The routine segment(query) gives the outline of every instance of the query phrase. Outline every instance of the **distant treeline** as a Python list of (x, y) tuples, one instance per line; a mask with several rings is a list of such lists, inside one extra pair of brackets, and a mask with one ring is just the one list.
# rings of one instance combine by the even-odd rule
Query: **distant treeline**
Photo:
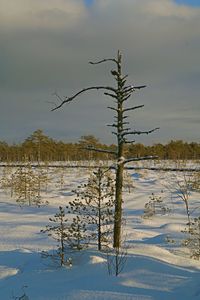
[[(0, 162), (33, 161), (61, 161), (94, 160), (99, 160), (97, 159), (105, 160), (114, 158), (110, 153), (103, 153), (85, 150), (88, 145), (100, 149), (111, 150), (115, 150), (115, 145), (107, 145), (100, 143), (100, 141), (92, 135), (82, 136), (77, 143), (68, 143), (60, 141), (56, 141), (45, 135), (42, 130), (37, 130), (20, 144), (14, 144), (10, 145), (5, 142), (0, 142)], [(157, 155), (161, 159), (183, 159), (181, 160), (190, 159), (200, 159), (200, 144), (195, 142), (189, 143), (180, 140), (175, 141), (171, 141), (165, 145), (158, 143), (151, 146), (147, 146), (137, 143), (126, 146), (126, 157), (139, 157), (147, 155)]]

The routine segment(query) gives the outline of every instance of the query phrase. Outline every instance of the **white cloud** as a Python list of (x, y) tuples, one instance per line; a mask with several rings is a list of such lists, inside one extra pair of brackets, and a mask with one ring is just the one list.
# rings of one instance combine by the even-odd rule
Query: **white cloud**
[(53, 28), (53, 29), (66, 27), (73, 26), (79, 23), (83, 19), (87, 17), (87, 11), (84, 5), (82, 0), (50, 0), (46, 1), (42, 0), (0, 0), (0, 24), (6, 28), (9, 28), (13, 30), (17, 28), (22, 28), (25, 26), (27, 29), (32, 27), (37, 28)]
[(171, 17), (186, 18), (191, 18), (196, 16), (198, 12), (197, 9), (187, 6), (182, 5), (178, 5), (172, 0), (146, 0), (144, 1), (140, 1), (144, 4), (144, 11), (146, 11), (148, 13), (162, 17)]
[[(174, 0), (118, 0), (99, 0), (95, 2), (94, 7), (102, 13), (105, 11), (116, 12), (117, 10), (123, 15), (124, 10), (129, 14), (135, 15), (136, 14), (144, 14), (142, 15), (148, 14), (148, 16), (173, 17), (190, 18), (199, 15), (200, 9), (189, 6), (177, 4)], [(126, 10), (128, 6), (128, 11)]]

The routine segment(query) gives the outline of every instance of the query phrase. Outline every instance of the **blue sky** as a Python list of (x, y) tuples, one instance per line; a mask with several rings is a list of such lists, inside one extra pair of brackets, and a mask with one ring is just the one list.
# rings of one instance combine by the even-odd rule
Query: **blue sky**
[(94, 0), (84, 0), (84, 2), (85, 2), (87, 6), (89, 6), (93, 4)]
[[(200, 7), (200, 0), (175, 0), (175, 2), (179, 4), (183, 4), (191, 6), (195, 6), (199, 7), (198, 6)], [(88, 7), (89, 6), (92, 5), (94, 2), (94, 0), (84, 0), (84, 1)]]
[(176, 3), (181, 4), (185, 4), (191, 6), (199, 6), (200, 8), (200, 0), (175, 0)]

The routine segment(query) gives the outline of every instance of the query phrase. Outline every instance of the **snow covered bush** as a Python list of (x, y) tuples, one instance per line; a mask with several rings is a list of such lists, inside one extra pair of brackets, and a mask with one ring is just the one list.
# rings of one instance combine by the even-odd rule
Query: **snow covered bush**
[(184, 233), (188, 234), (188, 238), (187, 238), (183, 241), (183, 245), (189, 248), (189, 249), (191, 253), (191, 258), (198, 260), (200, 259), (200, 216), (198, 216), (191, 221), (190, 226), (190, 227), (189, 231), (187, 227), (184, 232)]

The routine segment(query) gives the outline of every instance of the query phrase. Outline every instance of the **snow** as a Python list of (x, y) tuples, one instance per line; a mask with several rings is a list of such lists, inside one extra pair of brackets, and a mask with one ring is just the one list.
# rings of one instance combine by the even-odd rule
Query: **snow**
[[(123, 271), (116, 277), (108, 274), (107, 257), (105, 253), (97, 251), (95, 245), (88, 249), (72, 255), (72, 267), (66, 266), (61, 268), (54, 262), (49, 259), (44, 259), (41, 254), (42, 251), (52, 251), (56, 249), (56, 242), (46, 235), (39, 232), (48, 224), (48, 219), (56, 213), (59, 205), (66, 206), (75, 196), (70, 192), (88, 177), (87, 169), (66, 169), (62, 189), (56, 182), (57, 176), (53, 168), (49, 171), (53, 181), (48, 185), (48, 190), (42, 197), (50, 203), (39, 208), (26, 206), (20, 207), (10, 195), (1, 188), (0, 193), (0, 300), (18, 299), (25, 293), (29, 300), (134, 300), (195, 300), (200, 299), (200, 261), (191, 259), (188, 251), (180, 243), (187, 220), (184, 203), (175, 192), (171, 194), (171, 189), (177, 180), (182, 178), (181, 173), (146, 170), (128, 170), (132, 177), (135, 188), (129, 193), (124, 190), (124, 215), (123, 236), (127, 249), (126, 261)], [(143, 218), (144, 207), (152, 193), (161, 196), (165, 204), (171, 210), (165, 214), (159, 213), (149, 218)], [(195, 215), (199, 215), (200, 200), (198, 192), (191, 192), (189, 200), (191, 211)], [(187, 164), (194, 166), (191, 162)]]

